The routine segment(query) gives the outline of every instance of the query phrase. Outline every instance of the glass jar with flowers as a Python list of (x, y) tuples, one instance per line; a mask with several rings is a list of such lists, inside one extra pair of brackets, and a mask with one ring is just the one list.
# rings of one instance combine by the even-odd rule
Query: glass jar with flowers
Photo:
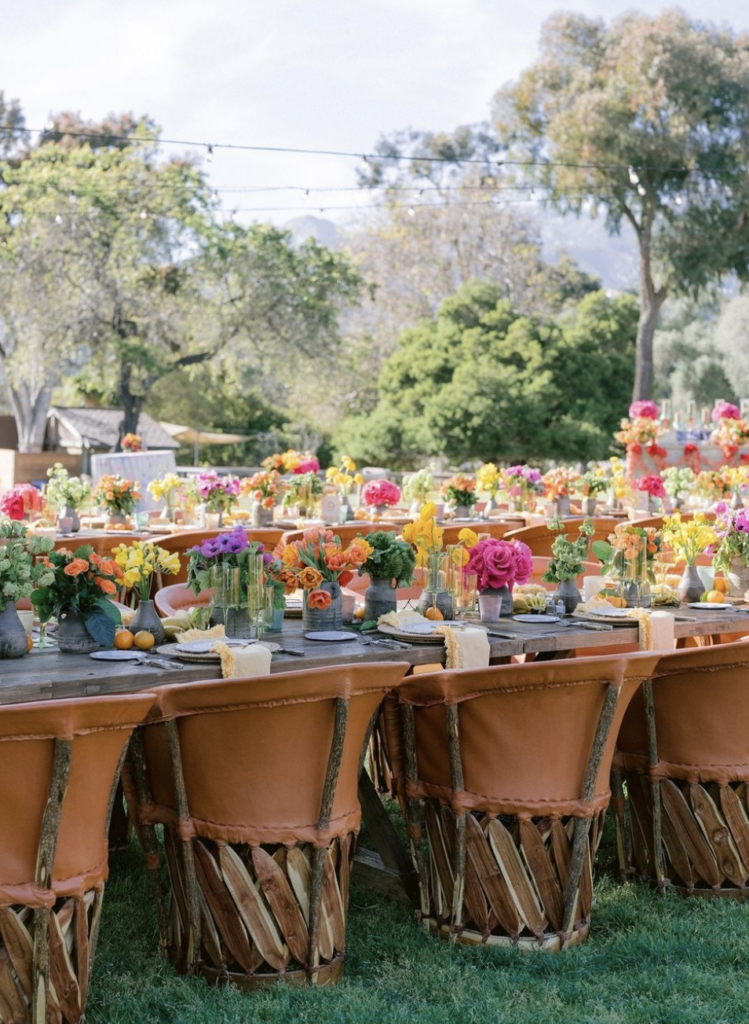
[(416, 561), (413, 549), (409, 543), (397, 539), (393, 531), (379, 531), (368, 535), (366, 539), (372, 550), (366, 561), (359, 569), (359, 575), (368, 575), (371, 581), (365, 593), (364, 619), (368, 621), (372, 620), (377, 621), (380, 616), (397, 610), (397, 588), (410, 586), (413, 580)]
[(570, 515), (571, 501), (572, 494), (579, 491), (581, 486), (581, 475), (568, 467), (556, 467), (544, 474), (543, 479), (545, 494), (548, 499), (554, 503), (556, 518), (565, 518)]
[(465, 474), (456, 474), (442, 484), (441, 493), (456, 519), (465, 519), (470, 518), (472, 510), (478, 499), (476, 478)]
[(423, 468), (415, 472), (404, 476), (403, 481), (403, 497), (410, 502), (409, 515), (418, 517), (422, 508), (435, 488), (432, 472), (430, 468)]
[(468, 575), (475, 574), (477, 582), (479, 610), (482, 622), (495, 622), (503, 615), (511, 615), (513, 610), (512, 587), (516, 584), (523, 584), (529, 579), (533, 567), (531, 551), (525, 543), (515, 540), (510, 542), (489, 537), (479, 540), (467, 539), (468, 555), (463, 572)]
[(482, 515), (484, 519), (489, 519), (496, 504), (496, 496), (502, 486), (503, 480), (503, 475), (494, 463), (484, 463), (478, 469), (476, 475), (478, 491), (487, 496)]
[(216, 529), (221, 528), (224, 514), (229, 511), (237, 504), (240, 491), (240, 483), (239, 478), (229, 475), (220, 476), (216, 470), (208, 470), (199, 474), (196, 481), (199, 499), (204, 504), (205, 522), (206, 529)]
[(607, 490), (608, 484), (604, 471), (598, 468), (588, 470), (581, 475), (580, 486), (580, 492), (584, 500), (583, 513), (588, 516), (594, 516), (596, 512), (596, 508), (599, 496)]
[(704, 506), (727, 500), (731, 497), (733, 485), (728, 467), (720, 467), (719, 469), (700, 471), (696, 476), (694, 489), (696, 494), (701, 498)]
[(41, 491), (28, 482), (15, 485), (6, 491), (0, 499), (0, 515), (16, 521), (29, 520), (42, 513), (43, 507), (43, 497)]
[(662, 536), (655, 527), (639, 527), (634, 523), (619, 523), (606, 541), (600, 540), (594, 541), (591, 546), (592, 553), (602, 562), (601, 574), (616, 583), (619, 594), (628, 607), (648, 607), (652, 604), (650, 587), (655, 581), (655, 561), (661, 548)]
[(337, 488), (340, 501), (340, 522), (344, 523), (353, 519), (354, 513), (350, 503), (349, 497), (356, 487), (361, 487), (364, 482), (363, 476), (356, 472), (356, 463), (349, 456), (344, 455), (337, 466), (331, 466), (326, 471), (326, 480)]
[(665, 491), (667, 496), (671, 498), (674, 511), (680, 509), (695, 483), (696, 477), (694, 471), (689, 467), (670, 466), (663, 471), (662, 476)]
[(304, 532), (302, 539), (286, 546), (281, 553), (281, 559), (286, 567), (296, 578), (298, 587), (304, 591), (303, 606), (303, 627), (305, 631), (340, 629), (343, 622), (341, 587), (346, 585), (353, 577), (353, 573), (365, 563), (373, 550), (365, 538), (357, 537), (345, 549), (333, 531), (316, 529)]
[(677, 591), (681, 603), (689, 603), (698, 601), (704, 591), (704, 587), (696, 567), (698, 557), (716, 544), (718, 539), (717, 533), (704, 513), (696, 512), (692, 520), (683, 520), (678, 512), (664, 518), (664, 525), (662, 535), (664, 545), (671, 549), (677, 560), (685, 563), (684, 572)]
[[(546, 571), (542, 577), (542, 581), (558, 584), (554, 595), (556, 602), (562, 601), (566, 613), (571, 614), (580, 602), (581, 596), (575, 580), (584, 572), (583, 563), (587, 557), (589, 538), (595, 531), (590, 519), (586, 518), (578, 527), (578, 537), (574, 540), (569, 540), (566, 533), (559, 533), (552, 543), (552, 555)], [(560, 531), (565, 528), (558, 516), (549, 521), (549, 528), (554, 531)]]
[(160, 477), (153, 480), (148, 484), (147, 489), (149, 493), (155, 500), (164, 502), (164, 507), (160, 517), (174, 523), (177, 518), (177, 514), (184, 491), (185, 480), (172, 471)]
[(46, 624), (54, 616), (58, 622), (57, 638), (60, 651), (67, 653), (89, 653), (100, 648), (112, 648), (116, 629), (121, 623), (120, 613), (112, 599), (121, 585), (123, 573), (113, 558), (101, 558), (90, 545), (84, 545), (73, 551), (63, 548), (51, 551), (40, 561), (51, 573), (30, 596), (41, 623)]
[(207, 539), (202, 544), (188, 550), (187, 584), (197, 596), (204, 590), (212, 591), (211, 618), (212, 624), (223, 624), (228, 636), (242, 639), (255, 638), (261, 629), (264, 609), (264, 544), (249, 540), (246, 530), (239, 526), (233, 530)]
[(719, 503), (716, 507), (715, 531), (717, 538), (717, 546), (713, 560), (713, 566), (727, 576), (729, 587), (729, 596), (744, 599), (749, 588), (749, 509), (730, 509), (726, 503)]
[(323, 493), (323, 482), (315, 471), (302, 474), (293, 473), (285, 482), (286, 489), (282, 503), (284, 508), (290, 511), (294, 508), (298, 517), (313, 517)]
[(273, 590), (272, 601), (272, 620), (270, 628), (273, 632), (282, 630), (287, 597), (295, 593), (297, 589), (297, 581), (295, 575), (288, 569), (280, 558), (264, 552), (263, 559), (266, 586), (270, 586)]
[(80, 520), (77, 512), (85, 502), (90, 498), (91, 490), (88, 484), (83, 482), (80, 477), (70, 475), (68, 470), (59, 462), (47, 470), (48, 482), (45, 489), (45, 497), (48, 503), (54, 507), (58, 522), (63, 519), (72, 521), (68, 532), (75, 533), (80, 530)]
[(278, 500), (280, 492), (280, 475), (277, 470), (271, 469), (256, 473), (242, 480), (240, 486), (240, 492), (243, 496), (252, 498), (251, 521), (252, 526), (257, 528), (273, 526), (273, 510)]
[(641, 477), (635, 481), (635, 489), (641, 497), (638, 507), (647, 511), (648, 513), (653, 514), (659, 511), (662, 502), (667, 496), (664, 483), (660, 475), (653, 475)]
[(536, 502), (536, 497), (544, 492), (541, 470), (527, 465), (517, 465), (505, 468), (502, 472), (503, 488), (511, 500), (516, 511), (534, 511)]
[(717, 424), (711, 435), (711, 440), (720, 447), (725, 458), (729, 459), (735, 456), (741, 448), (749, 443), (749, 423), (741, 417), (739, 408), (732, 403), (724, 402), (717, 402), (712, 412), (712, 419)]
[(364, 486), (361, 495), (362, 504), (367, 507), (378, 516), (382, 516), (388, 508), (396, 506), (401, 498), (401, 492), (398, 486), (386, 479), (377, 479), (369, 482)]
[(105, 475), (100, 478), (95, 487), (92, 496), (94, 502), (108, 514), (108, 520), (111, 525), (123, 525), (127, 523), (128, 517), (132, 515), (141, 497), (138, 483), (121, 477), (117, 475)]
[(428, 502), (422, 507), (419, 517), (403, 528), (403, 540), (414, 548), (416, 553), (416, 565), (427, 572), (422, 595), (418, 605), (420, 611), (427, 617), (433, 619), (453, 619), (453, 602), (449, 587), (448, 576), (449, 565), (446, 554), (443, 550), (443, 528), (438, 526), (435, 519), (436, 507), (434, 502)]
[(29, 647), (26, 631), (16, 610), (16, 604), (31, 595), (36, 587), (49, 585), (52, 581), (52, 572), (43, 559), (53, 547), (52, 538), (33, 536), (19, 521), (4, 519), (0, 525), (0, 658), (16, 658), (26, 654)]
[(162, 644), (165, 638), (164, 629), (151, 597), (154, 580), (157, 575), (176, 575), (180, 569), (180, 559), (177, 552), (169, 552), (152, 541), (136, 541), (129, 545), (119, 545), (112, 550), (112, 556), (122, 573), (121, 586), (126, 589), (135, 589), (139, 598), (138, 606), (130, 627), (133, 633), (145, 630), (152, 634), (157, 645)]

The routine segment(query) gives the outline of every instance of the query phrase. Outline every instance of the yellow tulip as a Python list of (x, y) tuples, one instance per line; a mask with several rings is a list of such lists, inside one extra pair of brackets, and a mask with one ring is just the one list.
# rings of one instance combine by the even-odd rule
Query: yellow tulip
[(458, 535), (458, 540), (469, 548), (471, 548), (478, 543), (478, 535), (472, 530), (468, 528), (463, 528)]

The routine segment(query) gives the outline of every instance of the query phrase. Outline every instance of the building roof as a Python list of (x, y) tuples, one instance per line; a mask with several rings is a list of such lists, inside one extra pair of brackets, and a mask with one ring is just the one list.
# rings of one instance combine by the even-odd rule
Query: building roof
[[(59, 438), (58, 442), (61, 447), (84, 447), (97, 450), (111, 450), (115, 449), (119, 439), (123, 413), (122, 409), (93, 407), (65, 407), (55, 406), (50, 410), (49, 419), (56, 421)], [(145, 413), (140, 414), (138, 432), (143, 439), (145, 447), (152, 450), (167, 449), (173, 450), (180, 447), (179, 443), (166, 432), (158, 422)]]

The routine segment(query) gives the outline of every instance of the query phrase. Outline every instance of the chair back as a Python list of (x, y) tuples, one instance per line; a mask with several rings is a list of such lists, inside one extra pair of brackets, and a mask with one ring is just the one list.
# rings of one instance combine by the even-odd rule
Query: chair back
[[(153, 692), (11, 705), (0, 707), (0, 907), (20, 903), (34, 907), (53, 905), (57, 897), (81, 896), (90, 889), (101, 889), (108, 873), (107, 832), (119, 767), (130, 733), (145, 717), (154, 700)], [(39, 877), (40, 850), (44, 844), (51, 853), (52, 877)]]
[(175, 584), (163, 587), (154, 594), (155, 605), (160, 616), (165, 617), (174, 616), (180, 611), (195, 607), (207, 607), (212, 601), (212, 590), (204, 589), (197, 596), (192, 589), (183, 584)]
[[(552, 531), (546, 524), (518, 529), (507, 533), (503, 539), (510, 540), (520, 540), (527, 544), (531, 550), (532, 554), (542, 556), (551, 556), (553, 540), (563, 531)], [(618, 520), (611, 518), (595, 518), (591, 520), (594, 530), (589, 539), (589, 551), (591, 543), (597, 540), (606, 540), (616, 527)], [(578, 519), (568, 519), (563, 522), (567, 535), (574, 538), (577, 534), (577, 530), (582, 520)]]
[(515, 524), (502, 522), (494, 520), (478, 520), (461, 524), (447, 524), (443, 526), (443, 544), (448, 545), (458, 543), (460, 531), (467, 527), (478, 534), (487, 534), (494, 539), (503, 539), (508, 532), (512, 530)]
[[(190, 824), (181, 823), (181, 831), (222, 842), (259, 844), (308, 842), (325, 846), (333, 836), (359, 830), (360, 814), (357, 792), (360, 759), (368, 727), (385, 694), (399, 684), (408, 666), (403, 663), (377, 663), (284, 673), (267, 678), (173, 685), (159, 690), (152, 717), (160, 720), (142, 731), (154, 808), (148, 813), (152, 821), (173, 821), (176, 805), (163, 721), (176, 723)], [(340, 759), (329, 827), (318, 829), (330, 750), (337, 745)]]
[(294, 530), (285, 532), (281, 540), (282, 545), (286, 545), (303, 539), (305, 532), (314, 532), (318, 530), (331, 530), (335, 536), (339, 537), (341, 544), (345, 547), (359, 535), (363, 536), (380, 531), (396, 532), (396, 525), (388, 522), (375, 523), (354, 521), (345, 524), (330, 526), (312, 526), (307, 530)]

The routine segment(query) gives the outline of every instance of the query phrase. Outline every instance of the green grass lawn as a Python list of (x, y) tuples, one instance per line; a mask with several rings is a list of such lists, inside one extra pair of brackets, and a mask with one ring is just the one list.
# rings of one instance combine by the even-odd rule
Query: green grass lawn
[(587, 945), (559, 955), (454, 947), (420, 932), (406, 906), (393, 904), (355, 888), (352, 893), (345, 980), (338, 987), (314, 990), (282, 985), (246, 996), (233, 989), (213, 989), (200, 979), (179, 977), (157, 952), (157, 934), (150, 888), (138, 847), (113, 856), (87, 1018), (89, 1024), (232, 1024), (251, 1021), (272, 1024), (385, 1024), (495, 1024), (736, 1024), (749, 1021), (749, 907), (726, 901), (685, 900), (675, 895), (659, 895), (637, 884), (620, 885), (614, 871), (611, 819), (598, 862), (591, 937)]

